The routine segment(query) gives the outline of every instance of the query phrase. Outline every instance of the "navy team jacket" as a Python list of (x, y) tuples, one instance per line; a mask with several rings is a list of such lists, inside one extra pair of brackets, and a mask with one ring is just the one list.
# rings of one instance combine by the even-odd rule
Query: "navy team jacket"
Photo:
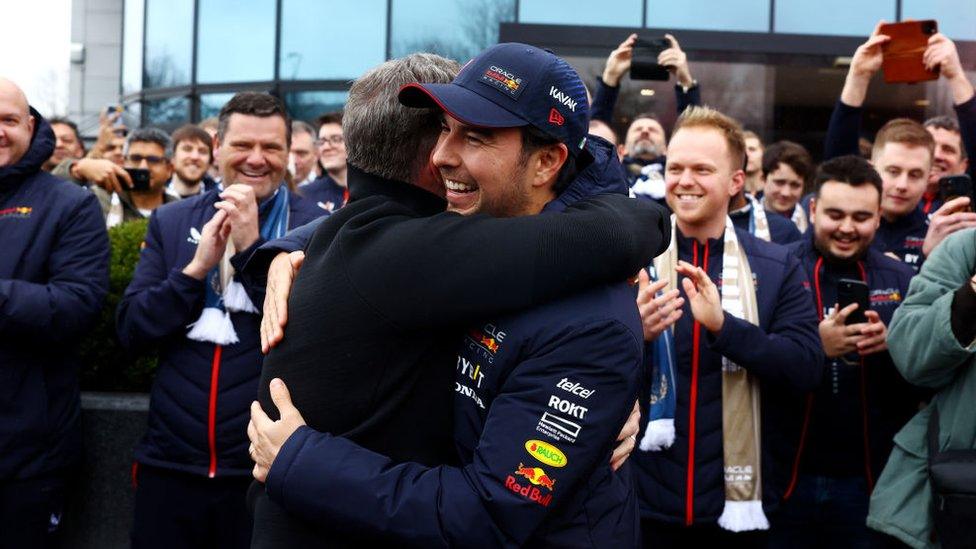
[[(198, 318), (204, 305), (205, 283), (181, 272), (194, 256), (200, 232), (216, 211), (213, 206), (219, 199), (219, 188), (161, 207), (151, 215), (144, 247), (132, 281), (126, 291), (117, 311), (117, 333), (122, 344), (130, 349), (156, 345), (160, 352), (159, 364), (152, 389), (147, 431), (135, 450), (136, 461), (211, 477), (228, 475), (247, 476), (253, 465), (247, 453), (248, 441), (246, 434), (250, 403), (255, 399), (263, 358), (260, 351), (259, 314), (230, 313), (240, 343), (224, 346), (190, 340), (186, 337), (187, 326)], [(290, 197), (289, 227), (299, 226), (324, 213), (292, 193)], [(264, 242), (260, 237), (252, 247), (237, 254), (231, 260), (236, 270), (240, 270), (245, 259)], [(261, 308), (263, 289), (247, 288), (256, 307)], [(262, 223), (270, 201), (258, 208)]]
[[(872, 487), (891, 451), (894, 435), (915, 413), (923, 395), (920, 390), (912, 388), (897, 371), (889, 353), (885, 351), (860, 358), (857, 353), (833, 359), (825, 358), (825, 367), (819, 387), (808, 396), (801, 432), (802, 440), (792, 466), (790, 480), (784, 497), (790, 496), (798, 474), (807, 474), (837, 477), (863, 476)], [(814, 246), (812, 234), (803, 240), (793, 245), (792, 250), (800, 260), (808, 277), (815, 305), (825, 317), (831, 313), (837, 300), (837, 283), (842, 277), (865, 281), (869, 288), (870, 306), (887, 326), (906, 293), (915, 270), (871, 248), (858, 264), (840, 266), (824, 261)]]
[(415, 463), (395, 463), (352, 442), (303, 427), (290, 437), (277, 456), (267, 481), (268, 494), (294, 515), (389, 536), (417, 546), (513, 547), (537, 543), (541, 546), (630, 547), (637, 546), (637, 506), (628, 470), (613, 475), (608, 464), (615, 439), (635, 400), (641, 358), (642, 334), (631, 288), (621, 285), (600, 288), (477, 327), (464, 340), (457, 356), (455, 390), (455, 439), (463, 466), (426, 467)]
[[(761, 426), (762, 500), (767, 513), (777, 506), (787, 482), (802, 422), (803, 396), (821, 382), (822, 354), (816, 316), (810, 293), (805, 287), (806, 277), (798, 260), (785, 247), (760, 240), (738, 229), (736, 235), (749, 260), (756, 287), (759, 321), (758, 327), (726, 313), (723, 328), (714, 336), (694, 321), (687, 300), (681, 317), (675, 326), (676, 386), (675, 441), (670, 448), (655, 452), (634, 451), (629, 461), (634, 461), (642, 518), (688, 525), (715, 524), (724, 507), (722, 415), (722, 356), (727, 357), (759, 378), (761, 394)], [(705, 269), (714, 282), (720, 285), (724, 240), (710, 238), (704, 245), (678, 233), (678, 258)], [(645, 348), (645, 383), (641, 390), (642, 438), (649, 411), (651, 346)], [(698, 353), (692, 353), (697, 340)]]
[(0, 168), (0, 355), (0, 481), (36, 477), (70, 466), (81, 458), (80, 413), (76, 343), (97, 318), (108, 288), (109, 243), (97, 199), (89, 191), (39, 170), (53, 151), (55, 138), (50, 126), (37, 111), (30, 109), (35, 119), (35, 132), (26, 155), (15, 164)]

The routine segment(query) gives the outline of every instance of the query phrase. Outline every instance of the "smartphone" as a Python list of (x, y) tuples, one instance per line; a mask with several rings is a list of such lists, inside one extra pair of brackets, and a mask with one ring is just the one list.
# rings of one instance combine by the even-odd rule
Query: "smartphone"
[[(124, 106), (118, 105), (110, 105), (106, 107), (106, 114), (110, 116), (111, 115), (116, 112), (123, 113), (124, 111)], [(121, 115), (114, 121), (114, 126), (123, 126), (123, 118)]]
[(150, 173), (148, 169), (134, 168), (124, 168), (129, 174), (133, 184), (130, 190), (137, 191), (146, 191), (150, 190)]
[(880, 26), (880, 33), (892, 37), (889, 41), (882, 45), (883, 57), (882, 67), (885, 83), (913, 83), (938, 79), (939, 74), (938, 70), (930, 71), (925, 68), (923, 58), (930, 37), (938, 32), (937, 22), (933, 20), (922, 20), (888, 24)]
[(974, 203), (976, 199), (974, 195), (973, 183), (969, 175), (965, 174), (955, 175), (945, 176), (939, 179), (939, 197), (943, 204), (946, 202), (955, 198), (964, 196), (970, 198), (970, 203), (968, 211), (973, 211)]
[(661, 52), (670, 47), (670, 42), (665, 38), (647, 40), (638, 38), (634, 43), (630, 73), (631, 80), (646, 80), (667, 81), (671, 77), (667, 67), (658, 64), (658, 57)]
[(839, 308), (842, 309), (853, 303), (857, 303), (859, 307), (848, 316), (845, 323), (847, 325), (867, 322), (867, 318), (865, 314), (869, 307), (869, 290), (867, 284), (860, 280), (847, 278), (838, 280), (837, 291), (837, 295)]

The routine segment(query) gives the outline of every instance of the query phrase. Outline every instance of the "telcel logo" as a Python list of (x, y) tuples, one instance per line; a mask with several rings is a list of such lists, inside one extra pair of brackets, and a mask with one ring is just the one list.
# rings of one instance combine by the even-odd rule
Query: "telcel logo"
[(525, 443), (525, 450), (539, 461), (547, 465), (559, 468), (564, 467), (567, 463), (567, 459), (564, 453), (551, 444), (540, 440), (530, 440)]

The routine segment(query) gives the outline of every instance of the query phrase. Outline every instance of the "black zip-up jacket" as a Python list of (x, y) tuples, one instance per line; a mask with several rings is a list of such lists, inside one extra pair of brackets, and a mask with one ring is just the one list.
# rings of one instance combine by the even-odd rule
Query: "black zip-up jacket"
[(72, 465), (81, 458), (80, 408), (78, 378), (79, 363), (74, 347), (99, 314), (108, 288), (109, 242), (97, 200), (89, 191), (40, 170), (54, 149), (55, 138), (49, 124), (32, 108), (36, 126), (29, 149), (18, 162), (0, 169), (0, 481), (41, 476)]
[[(889, 353), (885, 351), (862, 357), (855, 353), (834, 359), (825, 358), (823, 376), (819, 387), (808, 396), (798, 456), (794, 463), (786, 496), (790, 496), (797, 473), (837, 477), (864, 476), (871, 487), (888, 459), (894, 435), (918, 410), (921, 392), (908, 384), (897, 371)], [(812, 234), (790, 248), (800, 260), (809, 279), (816, 309), (824, 317), (831, 313), (837, 300), (837, 283), (840, 278), (862, 279), (868, 284), (871, 307), (888, 326), (894, 312), (903, 300), (914, 272), (912, 268), (870, 248), (858, 264), (838, 265), (824, 260), (813, 244)]]

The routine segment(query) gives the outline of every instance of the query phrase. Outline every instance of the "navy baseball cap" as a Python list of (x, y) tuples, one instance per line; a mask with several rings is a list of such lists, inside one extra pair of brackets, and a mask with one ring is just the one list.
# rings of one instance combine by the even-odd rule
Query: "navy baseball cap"
[(503, 43), (491, 47), (465, 65), (450, 84), (428, 84), (414, 83), (403, 86), (398, 95), (400, 103), (408, 107), (438, 108), (465, 124), (478, 127), (497, 128), (532, 126), (565, 144), (572, 155), (577, 156), (584, 151), (589, 120), (589, 108), (584, 85), (576, 71), (562, 59), (550, 52), (533, 46), (517, 43)]

